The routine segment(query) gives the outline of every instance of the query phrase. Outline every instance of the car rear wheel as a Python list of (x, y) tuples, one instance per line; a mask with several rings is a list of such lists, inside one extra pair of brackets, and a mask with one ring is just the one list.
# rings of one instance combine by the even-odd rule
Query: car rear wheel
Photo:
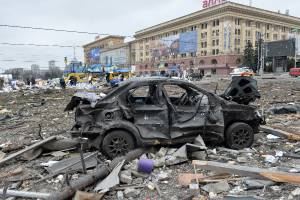
[(104, 154), (109, 157), (112, 158), (122, 155), (126, 154), (126, 153), (135, 148), (135, 145), (133, 137), (127, 132), (125, 131), (120, 130), (116, 130), (109, 133), (104, 137), (102, 144), (102, 149)]
[(238, 150), (251, 147), (253, 145), (254, 139), (254, 132), (252, 128), (252, 127), (245, 123), (235, 123), (231, 125), (230, 125), (227, 130), (226, 132), (225, 139), (226, 143), (229, 148)]

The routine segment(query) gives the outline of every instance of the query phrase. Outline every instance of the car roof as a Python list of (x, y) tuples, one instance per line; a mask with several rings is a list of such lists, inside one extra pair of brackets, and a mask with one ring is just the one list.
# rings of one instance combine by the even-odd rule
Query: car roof
[(188, 81), (179, 79), (175, 79), (166, 77), (136, 77), (138, 78), (133, 78), (126, 81), (123, 83), (139, 83), (156, 82), (164, 82), (179, 83), (179, 84), (182, 83), (189, 83)]

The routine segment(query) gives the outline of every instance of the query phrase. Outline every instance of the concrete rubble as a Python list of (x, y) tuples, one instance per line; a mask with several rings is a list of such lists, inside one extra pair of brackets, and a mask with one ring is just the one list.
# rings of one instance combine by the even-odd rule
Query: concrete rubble
[[(78, 141), (68, 145), (56, 143), (49, 147), (48, 140), (55, 138), (70, 138), (68, 131), (72, 128), (74, 117), (74, 112), (65, 113), (63, 110), (75, 92), (88, 89), (83, 86), (62, 90), (54, 87), (28, 88), (21, 86), (16, 90), (5, 89), (0, 95), (0, 162), (1, 166), (0, 181), (0, 194), (4, 193), (8, 196), (16, 196), (16, 199), (25, 199), (19, 195), (39, 197), (46, 199), (54, 192), (63, 192), (77, 182), (107, 169), (101, 178), (74, 192), (74, 199), (116, 199), (120, 200), (133, 199), (221, 199), (297, 199), (300, 195), (299, 185), (293, 177), (300, 177), (300, 140), (296, 140), (300, 134), (300, 117), (299, 113), (300, 91), (299, 79), (279, 78), (275, 79), (258, 79), (258, 83), (261, 94), (261, 99), (255, 102), (266, 115), (266, 125), (255, 138), (255, 142), (251, 149), (234, 150), (223, 147), (217, 147), (213, 144), (205, 143), (200, 136), (191, 144), (157, 147), (144, 154), (144, 158), (154, 161), (151, 173), (145, 173), (137, 169), (141, 157), (131, 159), (118, 165), (110, 160), (87, 145), (79, 145)], [(196, 84), (213, 92), (218, 81), (218, 90), (222, 91), (230, 81), (226, 79), (206, 79)], [(238, 166), (230, 171), (216, 170), (218, 166), (205, 168), (195, 164), (192, 160), (217, 163), (222, 163), (222, 167), (227, 166)], [(34, 144), (33, 150), (42, 149), (37, 152), (30, 152), (32, 160), (28, 161), (23, 158), (24, 151), (28, 152)], [(100, 94), (102, 85), (98, 87), (89, 88)], [(95, 153), (89, 162), (86, 158), (91, 152)], [(82, 165), (80, 153), (82, 151), (83, 156), (85, 167)], [(266, 169), (269, 171), (251, 171), (252, 167), (259, 170)]]

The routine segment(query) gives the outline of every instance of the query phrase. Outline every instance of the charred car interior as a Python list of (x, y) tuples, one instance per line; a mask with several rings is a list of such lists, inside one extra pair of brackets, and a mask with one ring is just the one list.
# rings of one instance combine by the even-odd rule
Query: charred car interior
[(91, 144), (103, 152), (106, 156), (113, 157), (125, 153), (139, 146), (156, 145), (164, 145), (182, 143), (186, 143), (194, 140), (198, 135), (202, 136), (204, 140), (220, 143), (224, 143), (229, 147), (233, 149), (240, 149), (249, 147), (253, 144), (254, 138), (254, 134), (258, 133), (259, 126), (262, 122), (262, 119), (254, 106), (248, 105), (251, 102), (260, 97), (257, 88), (256, 81), (250, 78), (243, 77), (239, 77), (234, 79), (225, 93), (219, 96), (197, 87), (190, 83), (185, 81), (166, 78), (153, 78), (135, 79), (124, 82), (117, 87), (113, 88), (106, 96), (101, 98), (94, 94), (86, 93), (81, 93), (75, 94), (71, 101), (66, 107), (66, 111), (76, 109), (75, 116), (75, 124), (71, 131), (72, 137), (85, 137), (89, 139)]

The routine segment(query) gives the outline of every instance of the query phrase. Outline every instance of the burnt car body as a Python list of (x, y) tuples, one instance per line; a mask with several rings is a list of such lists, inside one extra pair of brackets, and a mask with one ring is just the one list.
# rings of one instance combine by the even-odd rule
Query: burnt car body
[[(233, 84), (227, 92), (219, 96), (197, 87), (190, 83), (185, 81), (166, 78), (145, 78), (126, 81), (117, 87), (112, 89), (105, 97), (101, 98), (94, 94), (84, 93), (76, 94), (68, 105), (66, 110), (72, 110), (76, 107), (75, 118), (76, 123), (71, 131), (72, 137), (85, 137), (89, 139), (91, 144), (102, 151), (109, 157), (113, 157), (126, 152), (138, 146), (157, 145), (162, 145), (192, 142), (199, 134), (207, 141), (212, 141), (220, 143), (225, 142), (228, 147), (235, 149), (239, 149), (250, 147), (253, 143), (255, 133), (258, 133), (258, 129), (262, 119), (256, 111), (256, 107), (245, 105), (252, 101), (257, 94), (257, 89), (251, 80), (247, 79), (249, 83), (241, 87)], [(248, 87), (248, 101), (242, 98), (242, 105), (232, 101), (233, 97), (228, 96), (232, 89), (236, 88), (244, 88), (248, 86), (251, 88), (251, 93)], [(234, 92), (238, 97), (243, 92), (239, 89), (239, 93)], [(241, 98), (236, 98), (237, 101)]]

